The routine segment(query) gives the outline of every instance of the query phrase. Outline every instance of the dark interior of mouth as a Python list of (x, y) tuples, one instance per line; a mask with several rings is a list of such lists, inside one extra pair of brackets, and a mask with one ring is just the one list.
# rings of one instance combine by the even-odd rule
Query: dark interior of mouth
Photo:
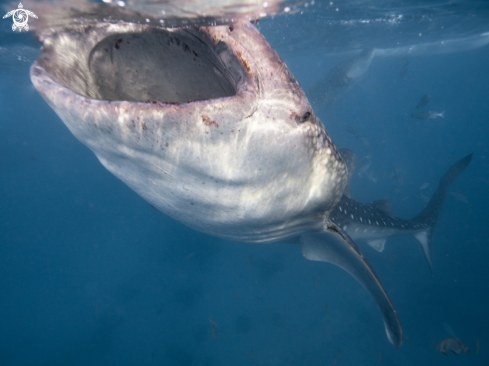
[[(195, 35), (182, 30), (175, 32), (159, 30), (152, 33), (127, 33), (111, 35), (101, 40), (89, 51), (89, 55), (66, 57), (60, 55), (63, 50), (54, 50), (59, 56), (49, 60), (58, 59), (57, 65), (50, 65), (56, 80), (65, 86), (80, 94), (91, 98), (114, 101), (126, 101), (149, 102), (158, 101), (166, 103), (184, 103), (197, 100), (205, 100), (236, 95), (236, 82), (215, 48)], [(72, 65), (66, 65), (66, 61)]]

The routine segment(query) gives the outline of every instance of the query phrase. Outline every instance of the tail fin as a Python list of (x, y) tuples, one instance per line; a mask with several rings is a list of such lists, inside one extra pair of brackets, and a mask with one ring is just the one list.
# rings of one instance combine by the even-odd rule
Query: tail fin
[(446, 173), (440, 181), (436, 191), (423, 211), (412, 219), (412, 221), (424, 224), (424, 225), (428, 224), (429, 228), (425, 231), (414, 234), (415, 238), (419, 241), (423, 248), (424, 253), (429, 263), (431, 272), (432, 272), (431, 251), (431, 239), (433, 230), (436, 224), (445, 199), (448, 193), (449, 187), (454, 181), (465, 169), (469, 164), (474, 153), (468, 155), (453, 165)]

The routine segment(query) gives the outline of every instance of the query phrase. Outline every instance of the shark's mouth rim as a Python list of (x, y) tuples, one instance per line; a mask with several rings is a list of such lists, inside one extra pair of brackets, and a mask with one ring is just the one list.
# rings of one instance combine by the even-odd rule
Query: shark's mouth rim
[[(88, 26), (77, 30), (75, 36), (62, 34), (43, 48), (41, 56), (34, 65), (40, 67), (52, 82), (87, 99), (114, 102), (129, 102), (180, 105), (203, 101), (207, 102), (220, 99), (238, 97), (244, 90), (257, 92), (260, 88), (255, 74), (242, 59), (242, 46), (237, 42), (222, 41), (216, 42), (204, 29), (190, 28), (169, 29), (126, 23), (119, 24), (105, 24), (96, 28)], [(153, 42), (158, 42), (160, 46), (164, 45), (167, 49), (154, 50), (148, 47)], [(136, 56), (141, 56), (144, 60), (140, 71), (136, 67)], [(123, 51), (131, 47), (131, 51), (124, 56)], [(158, 68), (161, 63), (166, 67)], [(168, 58), (162, 59), (162, 54)], [(143, 54), (141, 50), (148, 51)]]

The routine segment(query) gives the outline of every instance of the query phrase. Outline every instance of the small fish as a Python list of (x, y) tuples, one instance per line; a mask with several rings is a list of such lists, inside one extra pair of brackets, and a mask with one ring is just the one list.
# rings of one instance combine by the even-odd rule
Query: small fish
[(314, 278), (315, 282), (316, 289), (318, 286), (318, 282), (316, 278)]
[(377, 177), (371, 170), (366, 173), (365, 174), (366, 177), (374, 183), (377, 183), (378, 178)]
[(381, 353), (379, 350), (379, 363), (381, 363), (382, 359)]
[(325, 308), (325, 312), (328, 312), (328, 306), (326, 303)]
[(366, 146), (369, 146), (369, 141), (366, 137), (362, 136), (360, 136), (358, 137), (361, 142)]
[(467, 204), (468, 202), (468, 200), (466, 196), (460, 193), (454, 192), (449, 192), (449, 194), (453, 196), (456, 199), (462, 202)]
[(399, 77), (403, 78), (407, 76), (409, 69), (409, 60), (405, 59), (403, 59), (402, 62), (401, 69), (399, 73)]
[(253, 347), (251, 350), (250, 356), (253, 361), (254, 356), (253, 355)]
[(470, 351), (470, 348), (464, 345), (460, 340), (452, 338), (448, 338), (444, 340), (443, 340), (436, 345), (436, 348), (441, 352), (446, 355), (447, 351), (451, 351), (456, 354), (467, 353)]
[(211, 336), (214, 340), (215, 334), (216, 336), (217, 331), (222, 332), (222, 330), (219, 326), (217, 322), (210, 318), (209, 320), (211, 328)]
[(428, 182), (423, 184), (418, 188), (421, 190), (423, 190), (429, 187), (430, 185), (430, 183)]
[(361, 160), (361, 166), (358, 170), (357, 172), (360, 177), (364, 176), (363, 175), (369, 168), (371, 164), (371, 161), (372, 155), (366, 155), (368, 156), (364, 156)]
[(480, 351), (480, 341), (478, 337), (477, 339), (477, 344), (476, 342), (477, 348), (477, 353), (476, 351), (477, 355)]
[(349, 133), (355, 136), (359, 136), (358, 135), (355, 129), (349, 125), (346, 125), (345, 130)]
[(388, 251), (387, 250), (388, 257), (389, 255), (390, 260), (393, 260), (393, 258), (390, 252)]
[(402, 186), (406, 178), (406, 173), (401, 170), (397, 168), (390, 174), (390, 176), (392, 179), (393, 184), (398, 184)]
[(430, 99), (431, 99), (430, 94), (426, 94), (420, 99), (416, 108), (421, 108), (425, 106), (429, 103)]
[(338, 350), (335, 360), (334, 361), (335, 366), (337, 363), (338, 361), (339, 363), (341, 354), (339, 347)]
[(420, 112), (412, 114), (410, 116), (420, 120), (431, 119), (435, 119), (439, 117), (444, 119), (444, 115), (445, 111), (440, 112), (432, 111), (422, 111), (424, 112)]
[(195, 252), (191, 252), (190, 255), (189, 253), (185, 259), (186, 261), (190, 258), (195, 254)]

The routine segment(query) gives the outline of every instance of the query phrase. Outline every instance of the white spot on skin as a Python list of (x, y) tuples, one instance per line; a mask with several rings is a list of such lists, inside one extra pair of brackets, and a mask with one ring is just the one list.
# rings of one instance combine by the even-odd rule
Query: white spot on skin
[(343, 228), (344, 231), (348, 230), (347, 229), (347, 225), (344, 225)]
[(351, 218), (354, 219), (354, 215), (352, 214), (351, 213)]
[(377, 221), (376, 220), (376, 225), (379, 226), (379, 222)]
[(360, 222), (363, 222), (363, 218), (361, 216), (360, 218)]
[(341, 206), (339, 206), (339, 209), (341, 213), (343, 210)]

